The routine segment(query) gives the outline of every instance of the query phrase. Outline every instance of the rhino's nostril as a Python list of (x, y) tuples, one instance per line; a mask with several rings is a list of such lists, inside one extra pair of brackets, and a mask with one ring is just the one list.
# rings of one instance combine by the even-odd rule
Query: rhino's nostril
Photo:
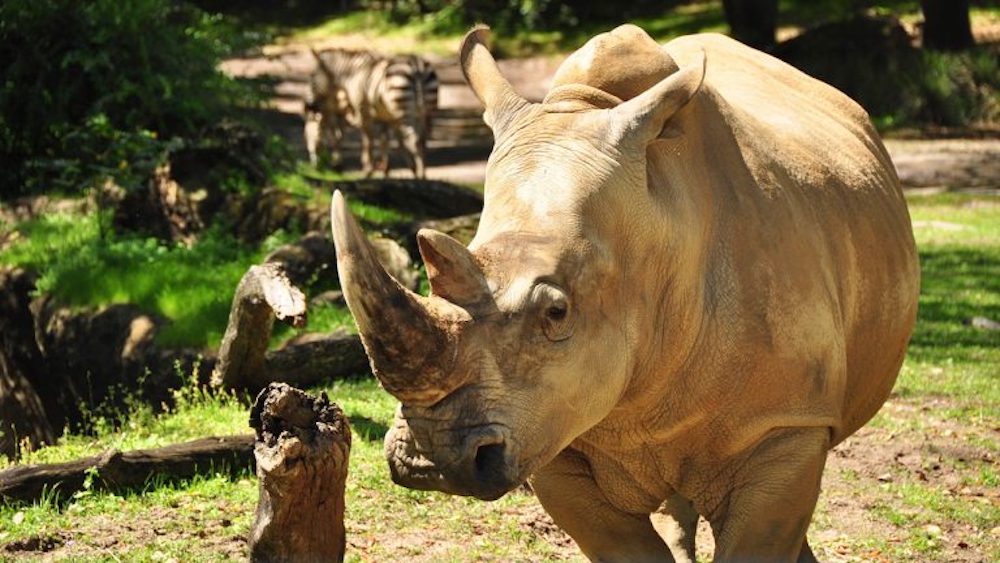
[(504, 460), (504, 451), (505, 447), (503, 443), (497, 444), (489, 444), (478, 447), (475, 458), (475, 466), (477, 475), (481, 478), (487, 478), (501, 476), (503, 472)]

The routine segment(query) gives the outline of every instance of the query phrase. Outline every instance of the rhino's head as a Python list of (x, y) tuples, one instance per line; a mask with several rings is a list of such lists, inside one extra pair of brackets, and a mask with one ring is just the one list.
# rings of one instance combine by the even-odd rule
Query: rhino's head
[(404, 486), (493, 499), (516, 487), (581, 434), (607, 416), (627, 391), (633, 367), (638, 328), (629, 315), (653, 303), (638, 303), (628, 269), (638, 267), (646, 259), (636, 251), (632, 219), (647, 212), (645, 146), (661, 134), (670, 117), (689, 100), (702, 83), (704, 64), (676, 71), (624, 102), (613, 93), (587, 85), (571, 84), (555, 89), (544, 104), (532, 104), (517, 95), (501, 74), (484, 44), (486, 30), (479, 28), (465, 37), (460, 60), (468, 81), (485, 106), (485, 118), (494, 131), (496, 143), (488, 165), (485, 204), (480, 227), (469, 248), (439, 232), (423, 229), (417, 236), (432, 292), (427, 298), (404, 289), (383, 271), (339, 193), (334, 196), (332, 216), (341, 284), (377, 376), (385, 388), (402, 402), (394, 425), (386, 437), (386, 452), (394, 480)]

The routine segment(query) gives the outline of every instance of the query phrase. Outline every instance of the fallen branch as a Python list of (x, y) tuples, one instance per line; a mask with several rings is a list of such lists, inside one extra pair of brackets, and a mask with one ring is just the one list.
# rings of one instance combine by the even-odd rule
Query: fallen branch
[(359, 337), (343, 330), (330, 335), (313, 334), (298, 338), (290, 344), (282, 348), (267, 353), (263, 373), (263, 378), (258, 380), (248, 380), (251, 388), (260, 389), (272, 382), (282, 381), (292, 385), (304, 387), (313, 385), (326, 378), (342, 378), (370, 373), (369, 361)]
[(85, 488), (85, 484), (95, 489), (118, 490), (142, 487), (155, 475), (164, 475), (174, 478), (188, 478), (205, 471), (227, 469), (233, 471), (250, 466), (252, 461), (250, 454), (253, 446), (253, 436), (246, 435), (211, 437), (159, 448), (126, 451), (110, 450), (100, 455), (57, 464), (20, 465), (0, 471), (0, 500), (31, 502), (41, 499), (46, 492), (65, 498)]

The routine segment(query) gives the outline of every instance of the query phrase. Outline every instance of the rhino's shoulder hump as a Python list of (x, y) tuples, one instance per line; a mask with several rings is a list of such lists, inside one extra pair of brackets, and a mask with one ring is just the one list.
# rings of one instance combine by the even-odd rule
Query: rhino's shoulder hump
[(680, 37), (663, 45), (663, 49), (683, 67), (695, 60), (704, 52), (707, 60), (705, 84), (710, 93), (705, 101), (723, 106), (717, 114), (731, 132), (760, 186), (765, 189), (774, 184), (776, 177), (797, 178), (797, 188), (838, 185), (852, 189), (872, 189), (893, 192), (899, 189), (893, 166), (865, 110), (845, 94), (774, 57), (719, 34), (708, 33)]

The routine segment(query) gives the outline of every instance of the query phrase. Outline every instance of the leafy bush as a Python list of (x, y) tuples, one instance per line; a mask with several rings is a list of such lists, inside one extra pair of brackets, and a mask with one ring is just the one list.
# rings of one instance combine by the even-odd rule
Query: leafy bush
[(913, 74), (912, 91), (912, 117), (921, 121), (950, 126), (956, 126), (979, 122), (995, 122), (1000, 120), (1000, 54), (996, 48), (984, 47), (960, 53), (950, 53), (934, 51), (922, 51), (921, 67)]
[(892, 17), (862, 15), (817, 26), (794, 38), (777, 45), (772, 53), (807, 73), (836, 87), (859, 102), (883, 128), (918, 124), (949, 126), (965, 126), (981, 122), (995, 122), (1000, 116), (1000, 65), (996, 46), (983, 46), (963, 52), (942, 52), (915, 48), (908, 33), (898, 20)]
[(218, 59), (229, 51), (230, 36), (221, 20), (182, 3), (165, 0), (7, 0), (0, 6), (0, 83), (0, 158), (6, 162), (0, 197), (58, 188), (73, 192), (97, 177), (111, 175), (125, 184), (143, 175), (144, 169), (161, 160), (171, 138), (193, 135), (226, 113), (233, 102), (247, 100), (248, 91), (216, 70)]

